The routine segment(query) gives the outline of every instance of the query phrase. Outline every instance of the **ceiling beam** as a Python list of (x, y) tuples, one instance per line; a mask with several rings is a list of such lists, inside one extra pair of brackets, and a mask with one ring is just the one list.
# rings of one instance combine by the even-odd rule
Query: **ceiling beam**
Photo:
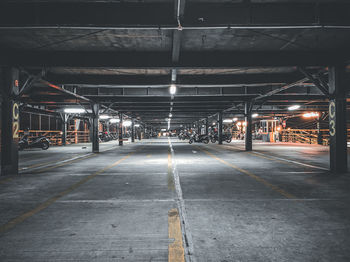
[(350, 57), (349, 50), (345, 50), (301, 51), (246, 52), (219, 51), (205, 52), (199, 51), (187, 52), (183, 51), (179, 62), (175, 63), (171, 61), (171, 55), (167, 52), (102, 52), (91, 51), (87, 52), (81, 51), (26, 51), (6, 49), (0, 50), (0, 66), (16, 66), (39, 67), (37, 68), (58, 66), (67, 67), (90, 67), (94, 68), (109, 67), (120, 68), (169, 69), (175, 68), (180, 69), (208, 68), (210, 69), (221, 68), (244, 67), (275, 66), (326, 66), (340, 63), (346, 61)]
[[(148, 3), (142, 2), (127, 2), (123, 1), (117, 2), (75, 2), (71, 1), (27, 3), (14, 1), (0, 4), (0, 27), (25, 28), (33, 27), (52, 28), (102, 29), (103, 30), (120, 28), (159, 29), (165, 28), (178, 29), (178, 23), (174, 15), (174, 2), (170, 1)], [(213, 2), (209, 3), (203, 2), (187, 2), (186, 7), (186, 14), (182, 22), (183, 29), (220, 27), (227, 28), (241, 27), (245, 28), (278, 27), (298, 27), (302, 28), (307, 26), (312, 28), (332, 26), (346, 26), (350, 24), (350, 4), (345, 2), (339, 2), (325, 3), (317, 1), (304, 3), (300, 2), (296, 3), (245, 3)]]

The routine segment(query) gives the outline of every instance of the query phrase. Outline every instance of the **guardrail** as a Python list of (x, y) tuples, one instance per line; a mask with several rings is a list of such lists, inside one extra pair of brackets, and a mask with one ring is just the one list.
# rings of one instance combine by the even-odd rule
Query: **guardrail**
[[(282, 142), (306, 143), (309, 144), (317, 144), (318, 130), (316, 129), (287, 129), (281, 131)], [(325, 145), (329, 145), (329, 129), (321, 129), (320, 131), (322, 144)], [(348, 129), (347, 132), (347, 141), (350, 141), (350, 129)]]
[[(35, 137), (44, 136), (50, 140), (51, 145), (55, 145), (58, 146), (62, 145), (62, 133), (61, 131), (53, 130), (28, 130), (30, 131), (26, 131), (27, 132), (29, 141), (30, 141)], [(89, 131), (67, 131), (67, 135), (66, 142), (67, 144), (71, 144), (84, 143), (89, 142), (90, 138), (89, 137)], [(24, 131), (20, 129), (19, 133), (19, 137), (23, 137), (24, 133)]]

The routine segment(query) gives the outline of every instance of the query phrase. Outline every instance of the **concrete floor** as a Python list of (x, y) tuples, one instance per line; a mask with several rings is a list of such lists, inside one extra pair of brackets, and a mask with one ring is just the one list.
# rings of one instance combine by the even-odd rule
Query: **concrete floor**
[[(254, 152), (248, 153), (241, 150), (243, 145), (240, 141), (222, 145), (187, 144), (174, 139), (155, 139), (119, 146), (114, 142), (101, 144), (101, 154), (90, 154), (90, 149), (82, 149), (82, 145), (63, 148), (52, 148), (47, 151), (36, 150), (21, 152), (21, 176), (10, 178), (0, 178), (0, 261), (182, 261), (175, 255), (185, 251), (187, 261), (343, 261), (350, 261), (350, 174), (336, 175), (328, 174), (328, 151), (326, 147), (306, 145), (254, 143)], [(175, 233), (180, 230), (180, 237)]]

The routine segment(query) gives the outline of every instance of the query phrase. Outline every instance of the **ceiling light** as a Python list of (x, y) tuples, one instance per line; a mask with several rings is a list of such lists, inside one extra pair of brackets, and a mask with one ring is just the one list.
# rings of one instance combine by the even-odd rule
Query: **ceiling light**
[(300, 108), (300, 105), (294, 105), (287, 108), (289, 109), (287, 110), (291, 111), (296, 110)]
[(232, 121), (235, 122), (239, 119), (237, 118), (233, 118)]
[(104, 119), (109, 119), (112, 117), (108, 115), (101, 115), (100, 114), (99, 119), (106, 120)]
[(171, 118), (173, 116), (172, 113), (169, 113), (169, 118)]
[(80, 114), (85, 112), (85, 109), (81, 108), (65, 108), (64, 111), (66, 113), (76, 114)]
[(177, 88), (175, 84), (171, 84), (170, 87), (170, 89), (169, 90), (171, 95), (173, 95), (177, 92), (176, 91)]
[(226, 123), (232, 123), (234, 121), (231, 119), (224, 119), (223, 122)]
[(259, 116), (257, 113), (253, 113), (255, 114), (252, 114), (252, 118), (255, 118)]
[(303, 117), (308, 118), (314, 117), (318, 117), (319, 115), (319, 113), (317, 112), (311, 112), (303, 114)]
[(119, 123), (120, 121), (120, 119), (117, 119), (113, 118), (115, 119), (110, 119), (110, 123)]
[(127, 127), (131, 126), (132, 122), (131, 120), (126, 120), (124, 121), (123, 122), (123, 126)]
[(140, 127), (140, 124), (136, 124), (133, 126), (137, 127)]

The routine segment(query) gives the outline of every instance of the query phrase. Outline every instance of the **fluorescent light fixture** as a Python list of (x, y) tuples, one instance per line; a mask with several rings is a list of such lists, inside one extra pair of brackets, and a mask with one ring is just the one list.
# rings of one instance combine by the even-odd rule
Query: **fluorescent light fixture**
[(255, 114), (252, 114), (252, 118), (255, 118), (259, 116), (257, 113), (253, 113)]
[(317, 112), (311, 112), (303, 114), (303, 117), (308, 118), (314, 117), (318, 117), (319, 115), (319, 113)]
[(165, 131), (167, 130), (163, 128), (162, 130), (161, 128), (161, 131)]
[(231, 119), (224, 119), (223, 122), (226, 123), (232, 123), (234, 121)]
[(109, 119), (112, 117), (108, 115), (100, 115), (99, 118), (100, 119), (104, 120)]
[(173, 116), (172, 113), (169, 113), (169, 118), (171, 118)]
[(137, 127), (140, 127), (140, 124), (136, 124), (133, 126)]
[(127, 127), (131, 126), (132, 122), (131, 120), (126, 120), (124, 121), (123, 122), (123, 126)]
[(117, 119), (113, 118), (115, 119), (110, 119), (110, 123), (119, 123), (120, 121), (120, 119)]
[(64, 111), (66, 113), (76, 114), (80, 114), (85, 112), (85, 109), (81, 108), (65, 108)]
[(294, 105), (287, 108), (289, 109), (287, 110), (291, 111), (296, 110), (300, 108), (300, 105)]
[(170, 87), (169, 91), (171, 95), (174, 95), (176, 92), (177, 88), (175, 84), (171, 84)]
[(233, 118), (232, 121), (235, 122), (239, 119), (237, 118)]
[(212, 125), (216, 125), (216, 122), (213, 122)]

